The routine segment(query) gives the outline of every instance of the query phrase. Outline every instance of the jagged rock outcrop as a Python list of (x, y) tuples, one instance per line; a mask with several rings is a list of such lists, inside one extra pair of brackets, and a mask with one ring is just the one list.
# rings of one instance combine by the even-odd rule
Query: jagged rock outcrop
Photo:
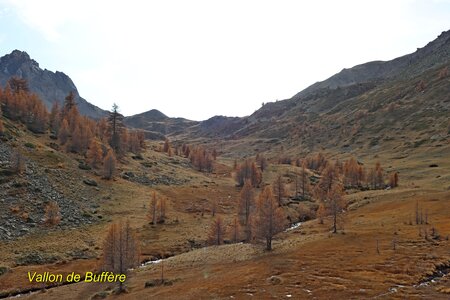
[(15, 50), (11, 53), (0, 58), (0, 85), (4, 86), (13, 75), (27, 80), (30, 90), (38, 95), (49, 109), (55, 101), (62, 103), (71, 90), (75, 93), (78, 108), (81, 114), (97, 119), (106, 116), (107, 112), (88, 102), (80, 96), (74, 83), (67, 75), (60, 71), (53, 72), (46, 69), (41, 69), (38, 63), (29, 56), (26, 52)]

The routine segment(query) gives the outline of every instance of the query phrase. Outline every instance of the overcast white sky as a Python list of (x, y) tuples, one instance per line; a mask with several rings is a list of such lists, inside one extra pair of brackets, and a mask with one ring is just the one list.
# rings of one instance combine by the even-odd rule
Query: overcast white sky
[(83, 98), (104, 109), (109, 109), (115, 101), (126, 116), (156, 108), (171, 117), (183, 117), (196, 120), (203, 120), (215, 115), (242, 116), (250, 114), (260, 107), (261, 103), (289, 98), (314, 82), (323, 80), (345, 68), (373, 60), (388, 60), (414, 51), (437, 37), (442, 31), (450, 29), (450, 0), (329, 1), (321, 0), (309, 1), (215, 0), (107, 1), (84, 0), (72, 1), (50, 0), (0, 0), (0, 57), (16, 49), (27, 51), (42, 67), (54, 71), (62, 71), (71, 77)]

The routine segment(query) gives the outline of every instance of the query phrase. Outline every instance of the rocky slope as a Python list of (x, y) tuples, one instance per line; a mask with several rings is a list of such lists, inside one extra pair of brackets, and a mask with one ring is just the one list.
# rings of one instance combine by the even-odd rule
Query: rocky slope
[(349, 69), (344, 69), (340, 72), (323, 81), (315, 83), (294, 96), (293, 99), (298, 99), (302, 97), (307, 96), (320, 89), (327, 88), (333, 89), (376, 80), (382, 80), (392, 78), (399, 76), (403, 78), (411, 78), (439, 65), (448, 62), (450, 54), (450, 30), (442, 32), (434, 41), (428, 43), (424, 48), (419, 48), (413, 53), (402, 56), (389, 61), (374, 61), (355, 66)]
[(97, 119), (106, 116), (107, 112), (88, 102), (80, 96), (74, 83), (67, 75), (62, 72), (56, 71), (55, 73), (45, 69), (41, 69), (38, 63), (34, 60), (25, 52), (15, 50), (11, 53), (0, 58), (0, 85), (4, 86), (13, 75), (27, 80), (30, 90), (38, 95), (44, 102), (49, 110), (55, 101), (62, 103), (66, 97), (71, 91), (75, 93), (77, 104), (81, 114)]
[[(100, 187), (89, 186), (83, 182), (88, 180), (82, 172), (70, 167), (66, 169), (66, 165), (72, 163), (70, 159), (63, 154), (41, 144), (36, 144), (28, 136), (18, 137), (10, 135), (9, 139), (0, 140), (0, 221), (0, 241), (11, 240), (32, 233), (46, 231), (45, 220), (45, 206), (52, 201), (56, 202), (60, 208), (61, 222), (56, 228), (65, 229), (95, 223), (100, 219), (94, 214), (98, 206)], [(14, 156), (19, 151), (24, 161), (24, 170), (20, 174), (12, 172), (10, 167)], [(14, 125), (8, 124), (9, 129)]]

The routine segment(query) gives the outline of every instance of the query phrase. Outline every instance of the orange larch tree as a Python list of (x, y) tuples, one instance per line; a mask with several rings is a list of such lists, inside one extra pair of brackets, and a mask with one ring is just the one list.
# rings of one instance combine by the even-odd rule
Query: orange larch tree
[[(133, 231), (128, 220), (124, 223), (114, 223), (110, 225), (103, 246), (103, 251), (101, 263), (101, 269), (104, 271), (109, 271), (118, 274), (127, 274), (128, 270), (139, 265), (139, 260), (140, 252), (138, 240)], [(124, 286), (122, 282), (120, 282), (120, 291), (122, 291)]]
[(217, 217), (213, 222), (210, 227), (209, 233), (208, 236), (208, 244), (211, 245), (219, 245), (223, 244), (223, 240), (226, 233), (226, 227), (223, 221), (222, 217), (218, 216)]
[(344, 198), (344, 189), (342, 185), (338, 183), (339, 184), (334, 184), (332, 188), (329, 191), (327, 195), (327, 203), (328, 209), (332, 217), (333, 221), (333, 233), (337, 233), (337, 225), (340, 217), (347, 204)]
[(22, 91), (24, 92), (28, 92), (29, 90), (28, 84), (26, 80), (27, 79), (20, 78), (16, 76), (12, 76), (8, 81), (8, 84), (12, 91), (17, 94), (18, 93)]
[(61, 123), (61, 119), (60, 115), (61, 113), (60, 109), (59, 104), (58, 102), (54, 102), (51, 109), (49, 117), (49, 127), (51, 132), (56, 135), (58, 134), (59, 128)]
[(88, 163), (92, 168), (96, 169), (101, 165), (102, 161), (102, 157), (103, 157), (101, 148), (98, 142), (93, 138), (92, 137), (90, 144), (89, 143), (89, 148), (86, 154)]
[(398, 186), (398, 172), (394, 172), (390, 174), (389, 185), (392, 188), (394, 188)]
[(150, 223), (154, 225), (158, 224), (157, 223), (157, 219), (158, 203), (155, 191), (153, 191), (152, 195), (152, 199), (151, 199), (149, 208), (148, 217), (150, 219)]
[(60, 142), (62, 145), (66, 144), (70, 135), (68, 122), (67, 121), (66, 119), (63, 119), (59, 131), (58, 138)]
[(240, 226), (238, 217), (234, 217), (231, 225), (232, 229), (230, 232), (231, 232), (231, 238), (232, 242), (236, 243), (240, 241), (240, 232), (241, 228)]
[(51, 226), (52, 226), (56, 225), (60, 223), (61, 219), (60, 207), (56, 201), (51, 201), (46, 205), (45, 210), (45, 224)]
[(262, 180), (262, 176), (261, 172), (256, 166), (255, 162), (253, 162), (249, 159), (246, 159), (241, 165), (237, 166), (236, 171), (235, 179), (236, 179), (238, 186), (243, 186), (246, 180), (250, 180), (251, 183), (253, 187), (258, 187)]
[(165, 198), (161, 198), (158, 202), (158, 221), (159, 223), (163, 223), (165, 221), (166, 217), (166, 211), (167, 203)]
[(286, 195), (286, 189), (281, 175), (278, 175), (275, 180), (272, 184), (273, 189), (273, 193), (277, 201), (279, 206), (282, 206), (283, 202), (282, 204), (283, 199)]
[(113, 178), (114, 176), (116, 165), (116, 159), (113, 151), (110, 149), (105, 157), (103, 161), (103, 177), (108, 180)]
[(266, 250), (270, 251), (272, 248), (272, 240), (275, 234), (279, 233), (284, 229), (285, 223), (285, 219), (283, 209), (279, 206), (277, 202), (273, 196), (271, 186), (266, 186), (259, 196), (254, 214), (255, 214), (253, 223), (254, 227), (254, 231), (256, 238), (265, 239), (266, 243)]
[(258, 164), (261, 171), (262, 172), (267, 169), (268, 165), (268, 162), (264, 155), (258, 153), (255, 159), (257, 163)]
[(247, 226), (248, 224), (249, 226), (249, 218), (254, 205), (254, 193), (252, 185), (250, 180), (246, 180), (244, 185), (240, 193), (239, 201), (238, 206), (238, 213), (241, 217), (243, 220), (243, 224)]
[(303, 160), (301, 165), (300, 178), (300, 189), (302, 194), (302, 198), (306, 200), (306, 196), (309, 192), (311, 188), (310, 180), (308, 174), (306, 170), (306, 162), (307, 161)]
[(163, 146), (163, 152), (168, 153), (169, 153), (169, 149), (171, 148), (170, 143), (168, 139), (169, 138), (166, 138)]

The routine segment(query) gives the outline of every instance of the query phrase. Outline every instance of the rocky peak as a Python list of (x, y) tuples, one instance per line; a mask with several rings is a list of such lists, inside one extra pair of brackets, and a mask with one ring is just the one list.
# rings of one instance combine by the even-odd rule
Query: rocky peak
[(22, 70), (23, 68), (32, 69), (36, 70), (39, 69), (39, 64), (35, 60), (31, 59), (29, 55), (23, 51), (15, 50), (10, 54), (3, 56), (0, 60), (1, 71), (6, 74), (12, 74), (19, 73), (18, 76), (21, 76)]
[(46, 69), (41, 69), (36, 61), (30, 58), (26, 51), (15, 50), (10, 53), (0, 58), (0, 85), (2, 88), (13, 75), (27, 80), (30, 90), (38, 95), (44, 102), (49, 110), (54, 102), (58, 102), (62, 103), (67, 95), (71, 92), (75, 93), (79, 111), (85, 115), (94, 118), (100, 118), (106, 116), (107, 112), (91, 104), (79, 96), (77, 89), (70, 77), (59, 71), (53, 72)]
[(11, 52), (11, 54), (8, 54), (1, 58), (4, 59), (7, 61), (10, 60), (24, 62), (31, 61), (37, 64), (37, 62), (31, 59), (27, 52), (18, 50), (16, 49)]

